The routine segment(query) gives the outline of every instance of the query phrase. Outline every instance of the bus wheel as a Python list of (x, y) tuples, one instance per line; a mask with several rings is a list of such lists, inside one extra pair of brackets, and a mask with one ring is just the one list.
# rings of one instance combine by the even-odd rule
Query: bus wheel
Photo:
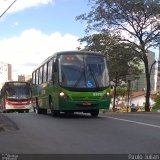
[(36, 103), (35, 112), (37, 114), (42, 114), (42, 109), (40, 109), (38, 103), (38, 99), (36, 99)]
[(35, 113), (38, 114), (42, 114), (42, 110), (37, 106), (35, 109)]
[(25, 112), (28, 113), (29, 113), (29, 109), (26, 109)]
[(50, 95), (49, 98), (49, 108), (51, 111), (51, 115), (56, 117), (60, 116), (60, 111), (54, 109), (53, 101)]
[(42, 112), (43, 114), (47, 114), (47, 109), (43, 109)]
[(19, 110), (16, 112), (20, 113), (24, 113), (24, 110)]
[(92, 117), (97, 117), (99, 113), (99, 110), (92, 110), (90, 113)]
[(52, 108), (51, 112), (52, 116), (58, 117), (59, 115), (60, 117), (60, 111), (54, 110)]
[(2, 113), (9, 113), (9, 110), (3, 110)]

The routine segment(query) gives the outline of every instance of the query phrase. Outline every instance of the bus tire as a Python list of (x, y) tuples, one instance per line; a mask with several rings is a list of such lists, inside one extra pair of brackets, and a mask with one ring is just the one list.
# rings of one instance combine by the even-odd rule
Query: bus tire
[(37, 106), (35, 109), (35, 113), (38, 114), (42, 114), (42, 110)]
[(52, 116), (56, 117), (60, 116), (60, 111), (56, 110), (53, 110), (52, 108), (51, 112)]
[(92, 117), (97, 117), (99, 113), (99, 112), (98, 108), (97, 110), (92, 110), (90, 113)]
[(28, 113), (29, 113), (29, 109), (26, 109), (25, 112)]
[(42, 109), (40, 109), (38, 103), (38, 99), (36, 99), (36, 103), (35, 112), (37, 114), (42, 114)]
[(49, 97), (49, 107), (51, 110), (51, 115), (54, 117), (58, 117), (60, 115), (60, 111), (54, 109), (53, 101), (51, 95)]
[(47, 109), (42, 109), (42, 113), (46, 115), (47, 113)]
[(20, 113), (24, 113), (25, 110), (19, 110), (16, 112)]
[(9, 111), (7, 110), (3, 110), (2, 113), (9, 113)]

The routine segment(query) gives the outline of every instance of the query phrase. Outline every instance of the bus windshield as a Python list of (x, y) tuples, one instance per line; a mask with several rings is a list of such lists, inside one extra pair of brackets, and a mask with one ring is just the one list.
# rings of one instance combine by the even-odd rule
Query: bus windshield
[(77, 54), (79, 55), (74, 54), (68, 55), (61, 55), (59, 61), (59, 81), (61, 85), (65, 87), (76, 88), (98, 88), (107, 87), (109, 84), (108, 70), (106, 64), (105, 58), (103, 56), (95, 55), (90, 55), (92, 54), (87, 55)]
[(31, 97), (30, 89), (29, 85), (24, 85), (16, 86), (12, 85), (14, 86), (8, 85), (10, 86), (6, 86), (6, 98), (9, 99), (14, 99), (21, 100), (30, 99)]

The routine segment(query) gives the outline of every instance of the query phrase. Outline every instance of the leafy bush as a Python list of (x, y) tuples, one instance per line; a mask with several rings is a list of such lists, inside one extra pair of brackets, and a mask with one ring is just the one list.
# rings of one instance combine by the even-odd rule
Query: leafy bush
[(152, 110), (156, 110), (160, 109), (160, 95), (158, 95), (155, 100), (155, 104), (152, 109)]

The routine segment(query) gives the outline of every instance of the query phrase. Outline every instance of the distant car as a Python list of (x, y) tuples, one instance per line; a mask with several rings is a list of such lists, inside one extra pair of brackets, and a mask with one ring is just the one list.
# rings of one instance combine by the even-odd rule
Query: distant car
[(138, 108), (135, 104), (132, 104), (131, 107), (131, 112), (137, 112)]

